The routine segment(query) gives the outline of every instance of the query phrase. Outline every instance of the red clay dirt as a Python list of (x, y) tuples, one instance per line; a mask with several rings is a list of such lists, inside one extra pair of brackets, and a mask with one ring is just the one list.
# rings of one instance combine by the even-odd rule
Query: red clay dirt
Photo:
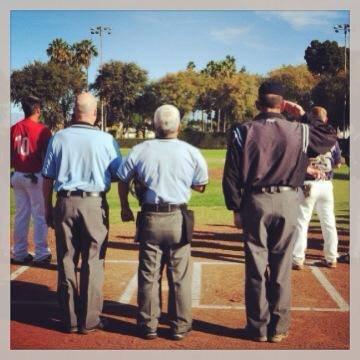
[[(339, 307), (308, 266), (304, 271), (293, 271), (292, 276), (293, 295), (291, 305), (297, 309), (292, 311), (292, 320), (289, 337), (280, 344), (256, 343), (245, 338), (243, 329), (246, 324), (244, 305), (244, 262), (242, 236), (234, 227), (225, 225), (209, 225), (197, 227), (193, 243), (193, 262), (203, 262), (201, 269), (201, 290), (200, 307), (193, 307), (194, 329), (185, 340), (179, 342), (169, 341), (166, 320), (167, 288), (165, 278), (163, 284), (163, 315), (157, 340), (147, 341), (138, 337), (136, 331), (136, 289), (127, 305), (118, 302), (137, 270), (138, 247), (133, 241), (134, 226), (112, 226), (110, 233), (110, 240), (105, 264), (104, 307), (103, 316), (109, 319), (109, 329), (88, 335), (66, 334), (62, 332), (56, 294), (56, 255), (51, 265), (41, 268), (32, 266), (12, 281), (11, 336), (11, 349), (18, 349), (349, 349), (349, 312)], [(339, 264), (337, 269), (327, 269), (314, 265), (322, 273), (345, 301), (349, 304), (349, 264)], [(322, 260), (322, 244), (321, 235), (315, 231), (309, 235), (309, 260)], [(348, 248), (349, 235), (345, 232), (340, 234), (340, 240), (344, 249)], [(51, 245), (54, 254), (54, 234), (50, 231)], [(22, 267), (17, 265), (11, 265), (11, 273)]]

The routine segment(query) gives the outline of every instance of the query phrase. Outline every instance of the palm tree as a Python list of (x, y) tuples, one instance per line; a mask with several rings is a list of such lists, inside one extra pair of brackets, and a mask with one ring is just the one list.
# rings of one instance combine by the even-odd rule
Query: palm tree
[(193, 61), (189, 61), (187, 65), (186, 70), (194, 71), (196, 67), (195, 63)]
[(72, 47), (73, 55), (73, 65), (77, 66), (81, 67), (79, 68), (85, 67), (86, 71), (86, 75), (87, 85), (88, 83), (88, 71), (91, 61), (92, 57), (97, 57), (98, 53), (97, 49), (91, 40), (86, 39), (82, 41), (77, 43), (74, 43)]
[(57, 63), (64, 64), (70, 64), (72, 60), (72, 53), (70, 45), (67, 42), (60, 38), (56, 38), (56, 39), (52, 41), (46, 51), (48, 56), (50, 57), (50, 61)]

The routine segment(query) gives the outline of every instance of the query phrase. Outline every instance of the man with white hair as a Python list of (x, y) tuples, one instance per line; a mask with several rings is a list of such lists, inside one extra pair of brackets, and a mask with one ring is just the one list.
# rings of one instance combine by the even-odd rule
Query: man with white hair
[[(43, 191), (44, 193), (46, 218), (48, 225), (55, 228), (58, 268), (58, 293), (66, 332), (78, 332), (85, 334), (91, 331), (104, 328), (104, 322), (99, 319), (103, 304), (102, 292), (104, 273), (104, 260), (107, 246), (109, 223), (109, 209), (106, 198), (106, 193), (110, 188), (112, 178), (114, 179), (121, 163), (121, 157), (117, 143), (111, 135), (101, 131), (95, 125), (97, 110), (97, 102), (93, 95), (85, 92), (77, 96), (75, 103), (75, 122), (69, 127), (56, 133), (49, 144), (42, 172), (44, 179)], [(56, 205), (53, 213), (52, 197), (53, 185), (57, 195)], [(80, 284), (78, 284), (76, 270), (81, 255)]]
[(141, 210), (136, 218), (137, 231), (135, 241), (139, 242), (140, 247), (138, 277), (138, 315), (137, 322), (142, 336), (147, 339), (153, 339), (157, 337), (158, 320), (161, 313), (160, 288), (163, 266), (166, 265), (169, 285), (168, 315), (170, 323), (172, 340), (182, 340), (190, 330), (192, 325), (191, 306), (191, 278), (190, 267), (191, 241), (194, 222), (193, 212), (186, 207), (191, 195), (191, 188), (196, 191), (203, 192), (208, 181), (207, 165), (199, 150), (185, 142), (177, 140), (180, 124), (180, 114), (178, 109), (171, 105), (163, 105), (156, 110), (154, 117), (154, 125), (156, 133), (156, 139), (146, 141), (134, 147), (122, 165), (118, 174), (121, 180), (119, 184), (119, 193), (121, 204), (121, 217), (123, 221), (133, 221), (134, 217), (128, 203), (129, 183), (134, 178), (143, 185), (144, 189), (141, 199)]

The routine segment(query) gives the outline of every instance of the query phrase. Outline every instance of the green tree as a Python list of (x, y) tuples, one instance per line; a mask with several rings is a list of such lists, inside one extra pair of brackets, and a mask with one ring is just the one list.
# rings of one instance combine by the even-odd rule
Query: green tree
[(121, 122), (125, 129), (131, 126), (131, 116), (134, 111), (134, 106), (137, 98), (143, 93), (147, 80), (147, 72), (134, 63), (127, 63), (119, 61), (110, 61), (112, 62), (105, 63), (99, 71), (94, 83), (89, 86), (93, 89), (100, 98), (104, 99), (106, 105), (107, 123), (110, 125)]
[[(329, 74), (334, 75), (344, 68), (345, 56), (343, 47), (339, 47), (338, 43), (335, 41), (331, 41), (327, 40), (323, 42), (319, 42), (318, 40), (313, 40), (310, 44), (305, 51), (305, 58), (308, 68), (312, 73), (317, 74)], [(347, 55), (347, 63), (349, 60), (349, 52)]]
[(22, 69), (13, 71), (11, 75), (11, 101), (18, 105), (25, 96), (32, 95), (36, 96), (41, 99), (43, 104), (42, 111), (43, 121), (52, 129), (62, 128), (71, 118), (74, 102), (74, 96), (84, 90), (86, 87), (84, 76), (80, 70), (63, 64), (51, 62), (45, 63), (36, 61), (26, 66)]
[(162, 78), (155, 84), (154, 89), (159, 104), (172, 104), (178, 108), (182, 117), (186, 114), (194, 109), (197, 98), (199, 95), (199, 91), (201, 88), (201, 79), (198, 73), (191, 71), (181, 71), (176, 73), (168, 74)]
[(82, 69), (83, 68), (85, 68), (86, 74), (86, 81), (88, 85), (88, 70), (90, 66), (92, 58), (98, 56), (98, 52), (96, 47), (91, 40), (85, 39), (80, 42), (74, 43), (71, 48), (73, 53), (72, 60), (73, 65), (78, 66)]
[(73, 55), (71, 46), (65, 41), (64, 40), (60, 38), (55, 38), (49, 45), (46, 51), (47, 55), (50, 57), (50, 61), (55, 63), (64, 64), (71, 64)]
[(319, 76), (315, 76), (310, 72), (305, 64), (304, 65), (292, 66), (293, 65), (282, 66), (281, 68), (273, 70), (267, 75), (269, 79), (281, 82), (284, 88), (285, 92), (285, 96), (287, 100), (293, 101), (298, 103), (304, 107), (305, 109), (309, 109), (311, 105), (311, 91), (313, 88), (320, 80)]
[[(206, 112), (211, 115), (214, 110), (215, 116), (217, 119), (217, 132), (221, 131), (221, 123), (223, 123), (223, 132), (226, 127), (226, 109), (230, 104), (228, 88), (225, 83), (235, 75), (237, 71), (236, 66), (236, 60), (233, 56), (227, 55), (224, 60), (214, 61), (213, 60), (207, 63), (206, 67), (200, 72), (208, 78), (205, 82), (207, 86), (205, 87), (204, 91), (200, 96), (200, 101), (197, 105), (207, 107)], [(213, 132), (212, 121), (211, 123), (211, 129)]]
[(341, 129), (346, 129), (349, 125), (349, 110), (350, 106), (349, 101), (349, 75), (343, 72), (339, 72), (336, 76), (327, 75), (322, 77), (321, 81), (316, 85), (312, 91), (312, 98), (314, 105), (321, 106), (327, 109), (329, 120), (335, 127), (339, 127)]
[(189, 61), (187, 65), (186, 70), (195, 70), (196, 68), (196, 66), (194, 62), (193, 61)]

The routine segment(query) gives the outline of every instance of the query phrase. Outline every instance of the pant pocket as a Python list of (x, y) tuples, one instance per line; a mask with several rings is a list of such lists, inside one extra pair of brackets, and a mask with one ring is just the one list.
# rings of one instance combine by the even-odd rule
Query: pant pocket
[(182, 239), (182, 231), (183, 217), (181, 211), (177, 211), (169, 213), (143, 212), (138, 213), (137, 220), (137, 224), (136, 241), (142, 242), (145, 241), (154, 245), (166, 244), (171, 245), (180, 243)]

